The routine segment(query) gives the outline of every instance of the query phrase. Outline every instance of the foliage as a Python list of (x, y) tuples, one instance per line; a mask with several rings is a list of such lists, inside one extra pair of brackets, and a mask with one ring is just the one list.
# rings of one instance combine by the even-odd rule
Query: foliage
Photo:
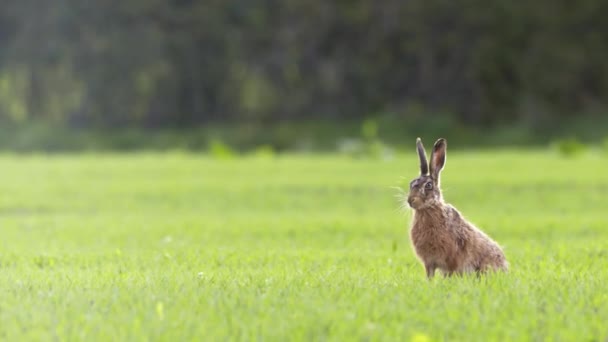
[(216, 139), (215, 139), (210, 142), (209, 151), (210, 155), (211, 155), (216, 158), (221, 159), (229, 159), (233, 157), (234, 157), (234, 151), (227, 145), (221, 141)]
[(575, 138), (571, 137), (572, 138), (562, 140), (555, 142), (555, 146), (558, 152), (562, 155), (568, 157), (572, 157), (577, 156), (581, 154), (585, 151), (586, 147), (585, 145)]
[[(608, 311), (606, 245), (605, 189), (608, 185), (607, 160), (588, 153), (575, 162), (550, 153), (519, 151), (452, 153), (442, 179), (446, 199), (503, 245), (512, 267), (506, 275), (426, 280), (422, 267), (412, 254), (406, 230), (411, 214), (399, 211), (400, 201), (391, 187), (417, 176), (417, 159), (413, 151), (390, 162), (316, 155), (217, 159), (201, 155), (178, 153), (0, 156), (0, 188), (5, 195), (0, 198), (1, 253), (0, 336), (7, 340), (291, 340), (481, 340), (605, 340)], [(584, 177), (575, 177), (583, 164), (587, 167)]]
[[(0, 125), (0, 151), (31, 152), (134, 151), (170, 151), (174, 150), (211, 151), (214, 141), (222, 144), (234, 154), (251, 152), (259, 148), (272, 149), (272, 153), (299, 152), (335, 152), (358, 157), (363, 156), (381, 158), (389, 157), (397, 150), (411, 150), (413, 142), (417, 136), (433, 139), (440, 136), (445, 137), (451, 142), (451, 149), (486, 149), (498, 147), (543, 147), (578, 136), (581, 143), (600, 149), (605, 140), (608, 117), (584, 117), (548, 126), (546, 130), (535, 130), (520, 123), (493, 127), (476, 127), (458, 124), (448, 117), (402, 119), (387, 115), (364, 120), (312, 120), (293, 122), (265, 123), (217, 123), (185, 128), (172, 127), (152, 129), (125, 127), (118, 127), (111, 130), (100, 128), (72, 129), (60, 124), (50, 124), (46, 122), (26, 123), (15, 125)], [(363, 127), (373, 121), (373, 138), (366, 138)]]
[(4, 45), (0, 55), (0, 118), (8, 122), (23, 122), (42, 118), (79, 127), (86, 125), (159, 127), (168, 125), (181, 127), (220, 121), (284, 121), (316, 118), (353, 119), (379, 112), (391, 112), (405, 118), (442, 111), (454, 114), (456, 122), (479, 125), (491, 123), (524, 122), (528, 127), (542, 128), (554, 120), (568, 118), (589, 110), (605, 112), (608, 98), (608, 68), (604, 57), (608, 48), (608, 24), (604, 17), (607, 1), (587, 0), (560, 4), (547, 0), (524, 3), (503, 1), (490, 4), (472, 0), (457, 3), (445, 0), (384, 1), (360, 0), (337, 2), (301, 0), (150, 1), (146, 0), (98, 1), (61, 0), (57, 1), (6, 0), (0, 11), (0, 36)]
[(606, 138), (602, 141), (601, 148), (604, 152), (608, 152), (608, 137)]

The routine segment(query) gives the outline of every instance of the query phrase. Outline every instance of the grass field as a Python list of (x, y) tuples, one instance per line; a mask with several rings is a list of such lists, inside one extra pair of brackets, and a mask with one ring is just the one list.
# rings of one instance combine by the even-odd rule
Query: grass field
[(411, 212), (401, 211), (396, 186), (403, 186), (418, 174), (414, 150), (391, 161), (357, 160), (334, 156), (289, 156), (219, 160), (192, 154), (56, 155), (0, 155), (0, 340), (108, 341), (179, 340), (355, 341), (518, 340), (605, 341), (608, 337), (608, 157), (597, 153), (570, 160), (545, 151), (450, 152), (443, 177), (444, 197), (503, 246), (511, 265), (510, 274), (475, 278), (438, 278), (428, 282), (410, 247), (408, 233)]

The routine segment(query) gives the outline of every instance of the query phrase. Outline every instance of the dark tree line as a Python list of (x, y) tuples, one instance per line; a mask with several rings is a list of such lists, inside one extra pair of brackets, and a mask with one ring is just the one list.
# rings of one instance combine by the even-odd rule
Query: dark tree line
[(451, 113), (464, 122), (479, 124), (518, 120), (533, 121), (576, 115), (586, 111), (603, 111), (608, 103), (608, 2), (599, 0), (555, 1), (387, 0), (318, 1), (314, 0), (106, 0), (102, 1), (60, 0), (47, 1), (5, 0), (0, 11), (0, 117), (5, 121), (49, 120), (77, 125), (188, 125), (213, 121), (246, 120), (293, 120), (319, 117), (341, 119), (385, 112), (407, 115), (413, 108)]

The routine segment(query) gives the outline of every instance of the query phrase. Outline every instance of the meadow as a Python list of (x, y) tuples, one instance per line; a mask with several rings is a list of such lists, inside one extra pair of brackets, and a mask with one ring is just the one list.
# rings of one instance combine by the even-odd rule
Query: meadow
[(386, 160), (331, 155), (287, 155), (217, 159), (196, 153), (62, 154), (0, 154), (0, 339), (12, 341), (139, 341), (143, 340), (270, 341), (479, 341), (518, 340), (605, 341), (608, 337), (608, 156), (596, 151), (568, 159), (548, 150), (450, 151), (442, 180), (445, 198), (502, 245), (512, 268), (509, 273), (483, 277), (441, 278), (429, 282), (411, 249), (408, 234), (411, 212), (402, 208), (402, 196), (395, 187), (403, 187), (419, 172), (413, 149)]

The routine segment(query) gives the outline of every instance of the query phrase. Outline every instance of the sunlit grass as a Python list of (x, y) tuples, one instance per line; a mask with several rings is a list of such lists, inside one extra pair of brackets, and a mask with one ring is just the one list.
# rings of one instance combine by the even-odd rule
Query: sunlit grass
[(601, 341), (608, 338), (608, 294), (608, 223), (606, 195), (608, 188), (608, 160), (593, 152), (571, 160), (550, 152), (506, 152), (450, 153), (443, 179), (444, 197), (503, 246), (511, 265), (511, 273), (481, 278), (436, 279), (429, 283), (410, 248), (407, 231), (411, 213), (402, 209), (395, 187), (404, 186), (418, 173), (414, 153), (390, 161), (355, 159), (336, 156), (289, 156), (219, 160), (192, 154), (158, 154), (54, 156), (0, 156), (0, 323), (0, 338), (7, 340), (340, 340), (554, 340)]

